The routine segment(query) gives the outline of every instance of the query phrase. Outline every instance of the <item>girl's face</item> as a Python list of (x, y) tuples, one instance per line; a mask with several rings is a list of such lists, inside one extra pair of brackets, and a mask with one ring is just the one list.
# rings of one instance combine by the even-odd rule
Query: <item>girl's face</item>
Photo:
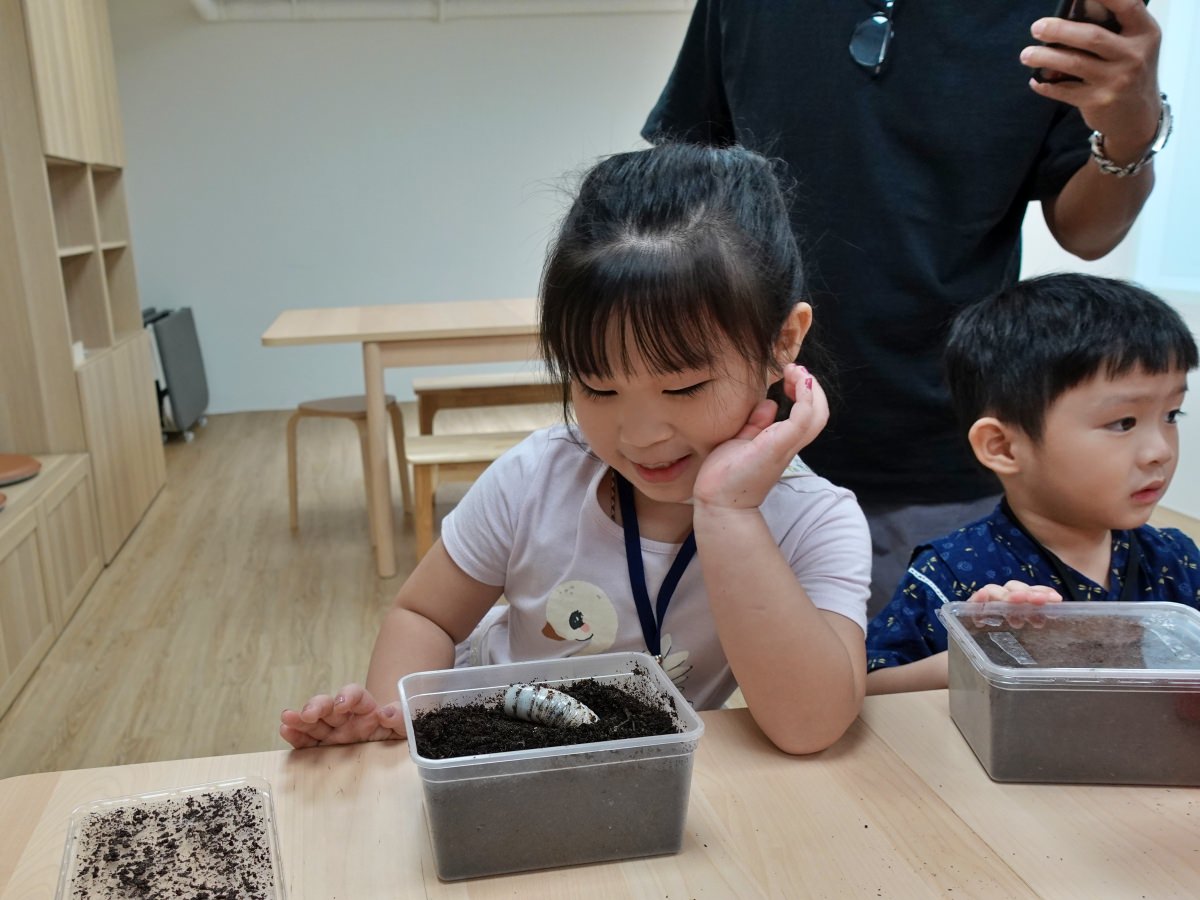
[[(712, 450), (738, 433), (757, 404), (764, 398), (771, 374), (764, 368), (757, 372), (726, 343), (711, 367), (663, 374), (651, 372), (630, 343), (631, 371), (606, 377), (583, 375), (571, 383), (575, 417), (591, 448), (606, 463), (626, 477), (640, 494), (656, 502), (681, 503), (689, 501), (700, 466)], [(619, 360), (619, 349), (609, 357)]]
[(1037, 489), (1029, 504), (1046, 518), (1075, 528), (1101, 530), (1136, 528), (1146, 523), (1170, 483), (1178, 460), (1179, 436), (1176, 421), (1187, 388), (1186, 373), (1177, 371), (1153, 374), (1137, 369), (1112, 379), (1101, 373), (1062, 394), (1048, 410), (1041, 441), (1027, 444), (1021, 463), (1022, 472)]

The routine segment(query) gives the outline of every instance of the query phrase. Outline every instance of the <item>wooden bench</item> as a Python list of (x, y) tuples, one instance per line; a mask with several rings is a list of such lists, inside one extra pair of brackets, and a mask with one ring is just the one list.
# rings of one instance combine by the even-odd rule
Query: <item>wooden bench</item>
[(485, 406), (561, 402), (562, 396), (560, 385), (550, 382), (545, 370), (508, 373), (490, 373), (414, 379), (412, 385), (418, 404), (419, 431), (421, 435), (432, 435), (434, 417), (439, 409), (467, 408)]
[(413, 472), (413, 509), (417, 559), (421, 558), (432, 546), (435, 494), (439, 480), (474, 480), (496, 459), (529, 435), (530, 431), (511, 431), (462, 434), (421, 435), (409, 436), (406, 445), (406, 455)]

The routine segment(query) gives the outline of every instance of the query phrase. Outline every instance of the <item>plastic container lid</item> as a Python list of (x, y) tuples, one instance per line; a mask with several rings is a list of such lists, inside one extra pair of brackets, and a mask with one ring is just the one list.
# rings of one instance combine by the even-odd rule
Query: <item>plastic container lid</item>
[(973, 667), (994, 685), (1030, 689), (1061, 687), (1134, 690), (1139, 689), (1200, 690), (1200, 612), (1185, 605), (1167, 602), (1065, 602), (1036, 606), (1028, 604), (951, 602), (937, 610), (952, 642), (960, 648)]

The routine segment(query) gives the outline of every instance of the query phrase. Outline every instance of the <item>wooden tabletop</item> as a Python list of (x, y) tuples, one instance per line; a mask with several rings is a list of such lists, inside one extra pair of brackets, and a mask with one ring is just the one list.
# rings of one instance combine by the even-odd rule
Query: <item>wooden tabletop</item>
[(284, 310), (261, 337), (262, 344), (268, 346), (292, 346), (313, 344), (405, 341), (534, 334), (537, 326), (537, 304), (533, 298), (520, 298), (384, 305)]
[(264, 777), (272, 786), (289, 898), (429, 897), (434, 898), (551, 897), (596, 898), (781, 897), (1195, 897), (1200, 886), (1200, 811), (1195, 790), (1138, 787), (1006, 785), (991, 783), (948, 718), (945, 691), (869, 698), (863, 716), (834, 748), (812, 757), (790, 758), (767, 743), (745, 709), (703, 713), (706, 729), (696, 754), (683, 851), (675, 855), (447, 883), (436, 878), (422, 806), (420, 781), (403, 742), (263, 753), (25, 776), (0, 781), (0, 808), (5, 811), (4, 839), (0, 844), (0, 898), (52, 897), (72, 807), (98, 799), (249, 775)]

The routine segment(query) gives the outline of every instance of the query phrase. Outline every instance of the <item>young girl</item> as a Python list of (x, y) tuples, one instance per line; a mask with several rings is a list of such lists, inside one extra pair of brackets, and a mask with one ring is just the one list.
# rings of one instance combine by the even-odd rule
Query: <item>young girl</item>
[[(829, 415), (825, 395), (810, 373), (793, 363), (812, 321), (785, 203), (768, 161), (746, 149), (670, 145), (606, 158), (587, 175), (547, 260), (541, 284), (541, 346), (549, 368), (562, 382), (576, 423), (537, 432), (490, 467), (443, 522), (442, 535), (402, 587), (375, 643), (366, 683), (312, 698), (301, 710), (284, 710), (280, 735), (295, 747), (404, 737), (397, 681), (411, 671), (638, 648), (656, 655), (689, 701), (700, 710), (719, 707), (738, 685), (757, 723), (779, 748), (792, 754), (819, 751), (836, 741), (859, 713), (865, 682), (864, 632), (871, 554), (866, 523), (851, 493), (816, 476), (794, 457), (821, 431)], [(792, 409), (780, 420), (767, 390), (780, 384)]]

